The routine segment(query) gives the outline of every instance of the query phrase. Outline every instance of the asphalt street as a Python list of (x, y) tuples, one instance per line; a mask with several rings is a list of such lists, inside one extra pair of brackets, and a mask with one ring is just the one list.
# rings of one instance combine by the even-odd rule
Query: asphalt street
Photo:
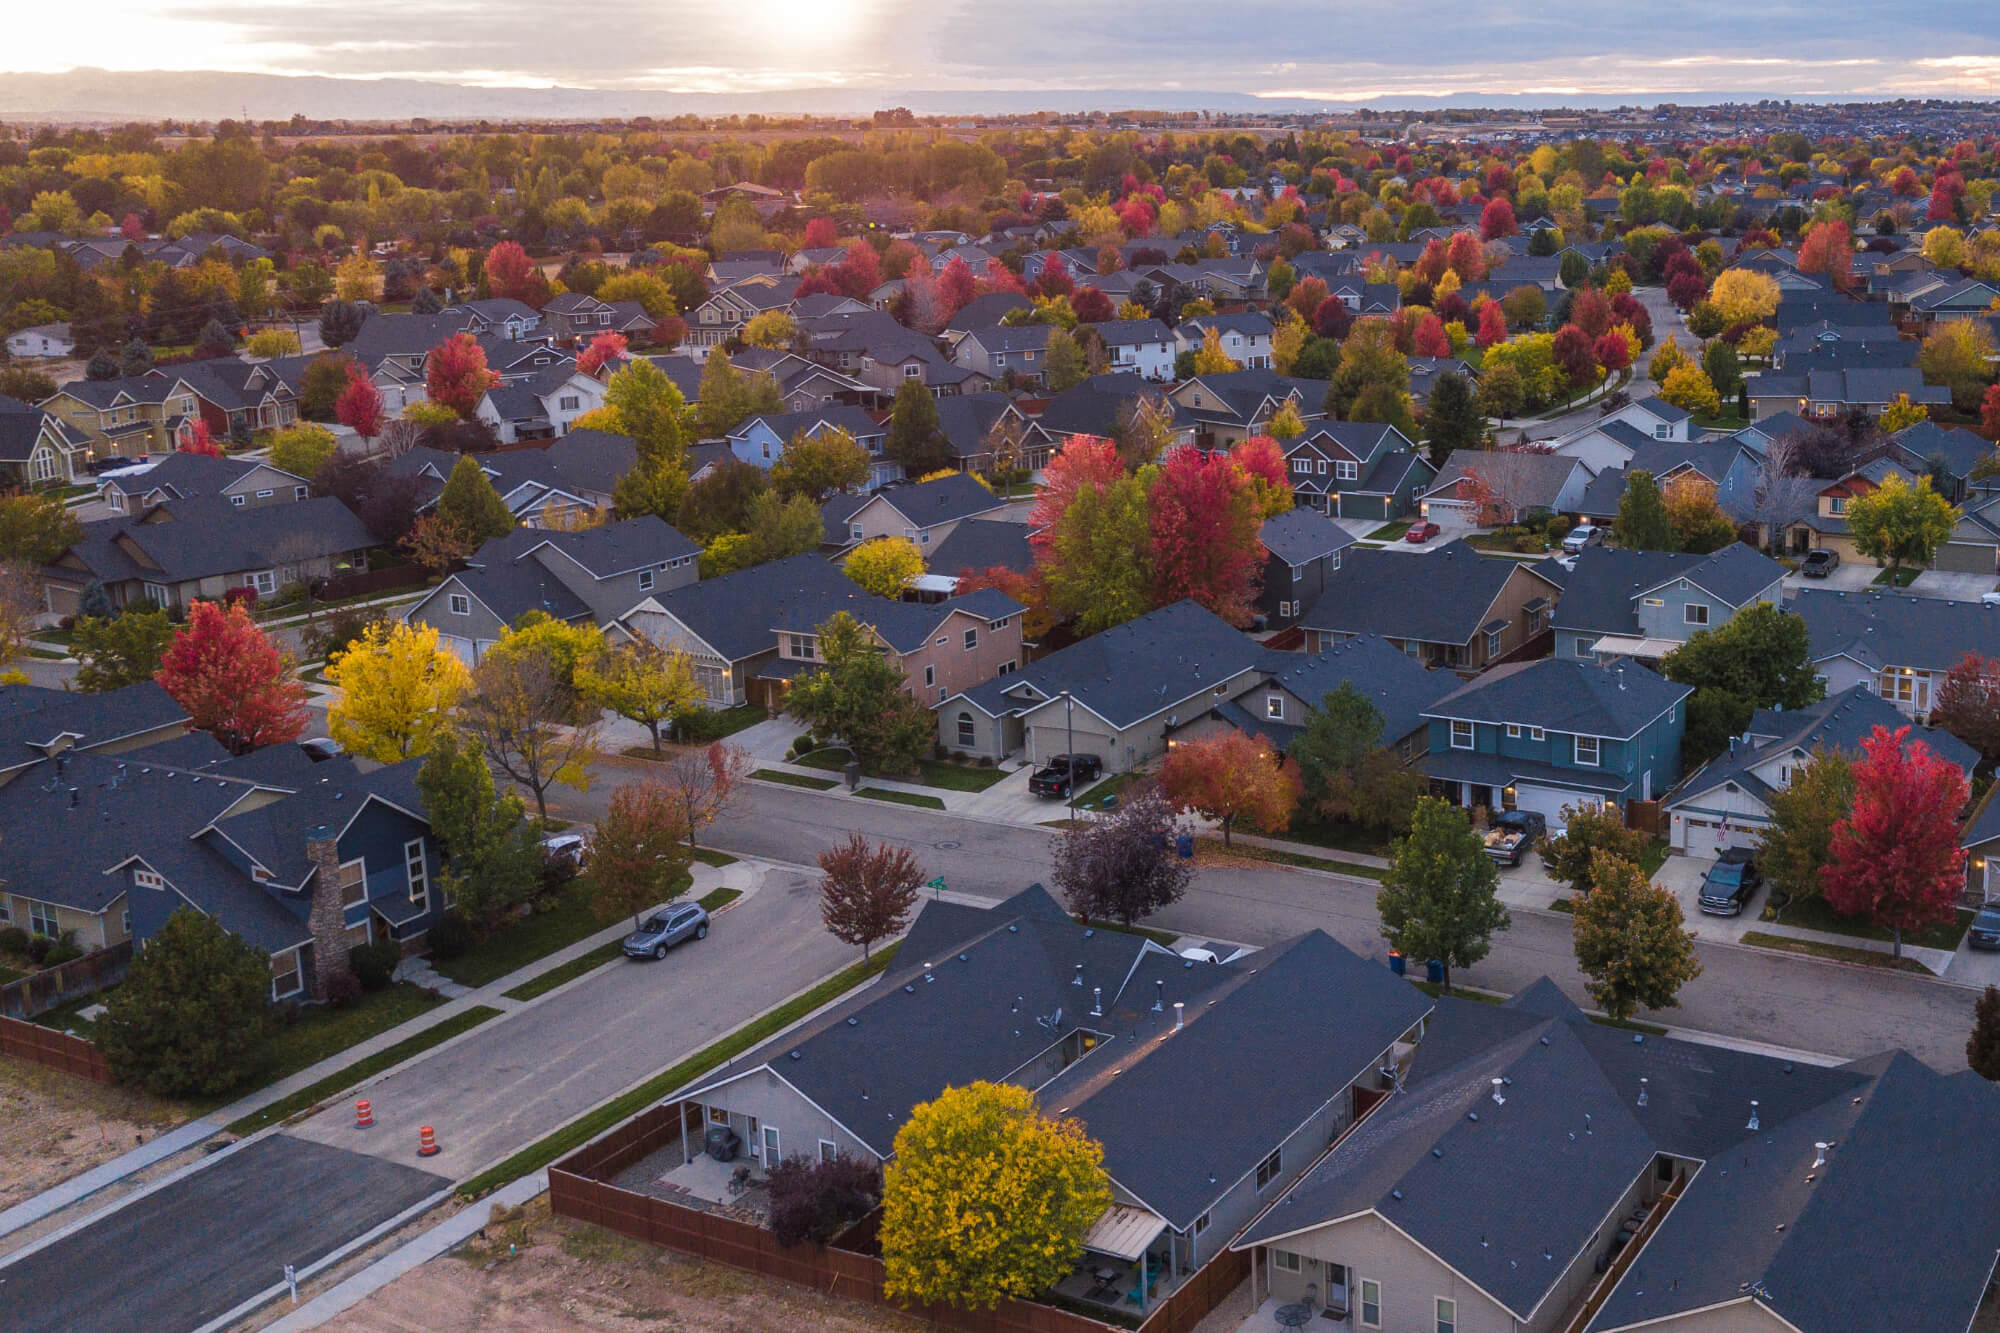
[[(1732, 945), (1698, 944), (1704, 974), (1681, 991), (1681, 1008), (1647, 1015), (1663, 1023), (1851, 1059), (1900, 1046), (1941, 1070), (1962, 1069), (1975, 992), (1963, 986), (1883, 969), (1866, 969)], [(1052, 831), (976, 821), (920, 809), (753, 783), (703, 840), (731, 851), (809, 865), (822, 849), (853, 831), (912, 847), (930, 875), (942, 875), (954, 891), (998, 899), (1049, 876)], [(1376, 883), (1248, 862), (1201, 870), (1189, 895), (1146, 924), (1262, 946), (1317, 926), (1366, 957), (1387, 957), (1374, 910)], [(1572, 953), (1570, 921), (1560, 914), (1516, 911), (1511, 929), (1496, 936), (1490, 957), (1453, 979), (1510, 994), (1546, 974), (1579, 1003), (1590, 1003)], [(587, 796), (564, 792), (566, 815), (588, 817), (607, 800), (618, 775), (608, 772)], [(800, 929), (817, 930), (816, 921), (801, 921)]]
[(0, 1326), (12, 1333), (161, 1333), (198, 1328), (282, 1279), (286, 1263), (302, 1268), (450, 1185), (449, 1179), (409, 1164), (388, 1162), (280, 1134), (256, 1142), (116, 1211), (103, 1220), (0, 1270)]

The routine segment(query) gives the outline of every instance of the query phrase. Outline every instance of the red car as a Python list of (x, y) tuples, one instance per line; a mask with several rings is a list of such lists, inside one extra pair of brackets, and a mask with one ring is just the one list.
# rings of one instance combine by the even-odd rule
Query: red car
[(1438, 535), (1442, 529), (1436, 522), (1422, 521), (1411, 526), (1406, 533), (1404, 540), (1412, 544), (1421, 544)]

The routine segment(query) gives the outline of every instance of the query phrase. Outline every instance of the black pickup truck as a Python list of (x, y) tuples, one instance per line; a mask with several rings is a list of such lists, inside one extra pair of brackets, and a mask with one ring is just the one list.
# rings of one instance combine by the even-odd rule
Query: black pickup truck
[(1092, 782), (1102, 774), (1102, 761), (1099, 756), (1087, 754), (1063, 754), (1052, 757), (1048, 765), (1037, 771), (1030, 778), (1029, 786), (1031, 793), (1047, 798), (1066, 799), (1072, 794), (1072, 784)]

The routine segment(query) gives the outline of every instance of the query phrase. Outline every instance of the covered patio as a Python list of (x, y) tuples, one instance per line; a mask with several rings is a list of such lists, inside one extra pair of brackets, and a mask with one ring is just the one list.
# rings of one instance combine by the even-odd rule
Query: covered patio
[(1181, 1284), (1188, 1274), (1177, 1272), (1173, 1259), (1175, 1239), (1164, 1219), (1145, 1208), (1113, 1203), (1083, 1237), (1084, 1252), (1069, 1275), (1056, 1283), (1054, 1290), (1065, 1298), (1131, 1313), (1147, 1313)]

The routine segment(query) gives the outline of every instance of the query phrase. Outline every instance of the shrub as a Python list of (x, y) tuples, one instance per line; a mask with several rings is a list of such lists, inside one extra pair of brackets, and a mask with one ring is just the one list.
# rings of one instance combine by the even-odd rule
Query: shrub
[(362, 983), (353, 972), (335, 972), (327, 977), (324, 984), (325, 1000), (329, 1008), (340, 1009), (347, 1007), (360, 998), (363, 990)]
[(401, 959), (401, 950), (394, 941), (379, 941), (351, 948), (349, 955), (349, 963), (356, 978), (364, 989), (371, 992), (381, 990), (389, 984)]
[(29, 949), (29, 936), (27, 930), (15, 925), (0, 927), (0, 951), (24, 957)]
[(432, 956), (439, 960), (449, 960), (463, 955), (472, 945), (472, 932), (469, 922), (462, 914), (454, 910), (443, 915), (428, 931), (427, 940)]
[(253, 610), (257, 601), (257, 590), (250, 586), (239, 585), (226, 588), (223, 595), (223, 603), (225, 610), (241, 602), (247, 611)]
[(848, 1225), (867, 1215), (879, 1201), (882, 1185), (880, 1169), (872, 1163), (842, 1155), (816, 1162), (801, 1156), (788, 1157), (769, 1170), (770, 1227), (779, 1244), (790, 1247), (807, 1241), (823, 1247)]
[(28, 958), (39, 967), (44, 963), (55, 942), (46, 935), (36, 934), (29, 939), (26, 950)]
[(94, 1035), (117, 1081), (168, 1096), (214, 1096), (237, 1088), (264, 1066), (276, 1014), (269, 1000), (271, 977), (269, 956), (198, 911), (183, 909), (174, 912), (134, 958), (126, 982), (110, 995), (107, 1014), (97, 1022)]
[(1558, 515), (1549, 520), (1546, 531), (1551, 543), (1559, 543), (1567, 536), (1574, 526), (1569, 518)]
[(86, 951), (74, 941), (73, 933), (65, 932), (63, 936), (51, 944), (43, 961), (44, 965), (52, 968), (81, 957)]

